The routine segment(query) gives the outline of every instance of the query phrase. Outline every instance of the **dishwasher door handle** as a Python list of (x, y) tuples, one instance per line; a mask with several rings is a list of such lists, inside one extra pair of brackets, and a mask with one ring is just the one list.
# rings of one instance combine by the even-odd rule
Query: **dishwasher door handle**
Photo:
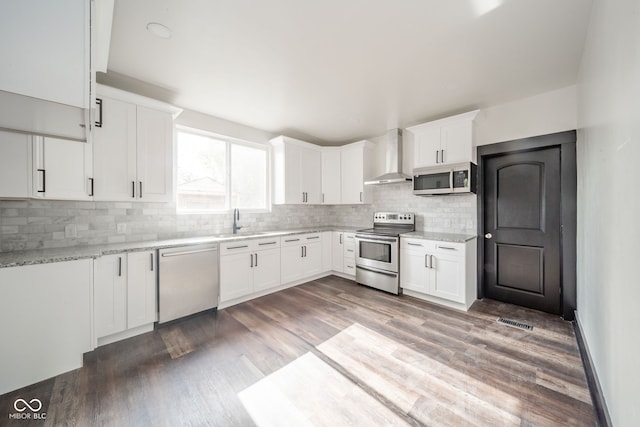
[(175, 252), (161, 253), (162, 258), (163, 257), (170, 257), (179, 256), (198, 253), (205, 252), (213, 251), (217, 251), (218, 249), (214, 247), (215, 248), (208, 248), (196, 250), (186, 251)]

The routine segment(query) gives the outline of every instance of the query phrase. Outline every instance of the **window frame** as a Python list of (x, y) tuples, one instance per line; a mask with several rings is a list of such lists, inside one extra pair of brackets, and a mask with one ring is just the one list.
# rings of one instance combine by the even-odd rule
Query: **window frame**
[[(266, 171), (265, 182), (266, 180), (265, 208), (253, 209), (241, 208), (243, 212), (250, 213), (270, 213), (272, 210), (272, 148), (270, 144), (250, 141), (183, 125), (176, 125), (175, 129), (174, 148), (174, 170), (173, 177), (175, 193), (174, 191), (174, 198), (176, 205), (176, 213), (180, 215), (203, 214), (215, 215), (218, 214), (228, 214), (232, 212), (235, 207), (231, 205), (231, 190), (232, 186), (231, 177), (231, 146), (235, 145), (264, 150), (266, 154)], [(180, 133), (188, 133), (225, 142), (225, 209), (213, 210), (200, 209), (196, 210), (184, 209), (180, 209), (178, 202), (178, 135)]]

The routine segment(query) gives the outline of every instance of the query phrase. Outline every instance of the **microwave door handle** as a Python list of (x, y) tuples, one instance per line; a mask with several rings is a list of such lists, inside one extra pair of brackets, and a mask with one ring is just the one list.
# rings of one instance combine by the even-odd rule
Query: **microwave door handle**
[(452, 192), (454, 191), (454, 187), (453, 176), (454, 172), (452, 168), (450, 171), (450, 191)]

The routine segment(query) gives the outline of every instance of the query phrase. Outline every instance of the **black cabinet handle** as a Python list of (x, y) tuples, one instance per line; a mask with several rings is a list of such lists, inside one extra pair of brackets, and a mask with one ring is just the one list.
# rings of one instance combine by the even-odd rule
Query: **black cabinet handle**
[(143, 196), (143, 185), (142, 181), (139, 181), (139, 197), (142, 198)]
[(42, 172), (42, 190), (37, 190), (38, 193), (45, 193), (46, 189), (46, 170), (44, 169), (37, 169), (38, 172)]
[(150, 263), (151, 261), (150, 267), (150, 271), (154, 271), (154, 256), (152, 252), (150, 255)]
[(132, 196), (130, 197), (135, 198), (135, 181), (132, 181)]
[(255, 257), (255, 267), (259, 266), (258, 265), (258, 255), (256, 252)]
[(253, 254), (250, 254), (250, 267), (253, 268), (254, 266), (253, 258)]
[(97, 127), (102, 127), (103, 123), (103, 100), (99, 98), (96, 98), (96, 105), (98, 105), (98, 108), (99, 120), (94, 123), (96, 128)]
[(90, 182), (90, 191), (89, 196), (94, 196), (94, 178), (88, 178)]
[(120, 277), (122, 274), (122, 257), (118, 257), (118, 276)]

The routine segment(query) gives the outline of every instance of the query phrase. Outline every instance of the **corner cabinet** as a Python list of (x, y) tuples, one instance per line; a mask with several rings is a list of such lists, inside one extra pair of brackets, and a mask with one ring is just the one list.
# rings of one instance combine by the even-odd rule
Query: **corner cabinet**
[(273, 204), (318, 204), (322, 202), (321, 189), (322, 185), (321, 178), (321, 152), (320, 147), (298, 140), (284, 136), (280, 136), (270, 141), (273, 148)]
[(94, 128), (93, 143), (94, 200), (107, 201), (137, 201), (164, 202), (173, 200), (173, 151), (174, 129), (173, 120), (182, 110), (157, 101), (104, 86), (98, 86), (97, 121)]
[(95, 259), (94, 275), (94, 301), (95, 335), (98, 340), (98, 345), (102, 345), (142, 333), (151, 330), (157, 318), (157, 265), (156, 250), (107, 255)]
[(451, 164), (465, 162), (476, 162), (474, 131), (474, 120), (480, 110), (470, 112), (410, 127), (406, 129), (414, 135), (414, 168)]
[(405, 294), (466, 311), (476, 299), (477, 291), (476, 266), (476, 243), (475, 239), (462, 243), (447, 242), (401, 237), (400, 272), (401, 288)]

